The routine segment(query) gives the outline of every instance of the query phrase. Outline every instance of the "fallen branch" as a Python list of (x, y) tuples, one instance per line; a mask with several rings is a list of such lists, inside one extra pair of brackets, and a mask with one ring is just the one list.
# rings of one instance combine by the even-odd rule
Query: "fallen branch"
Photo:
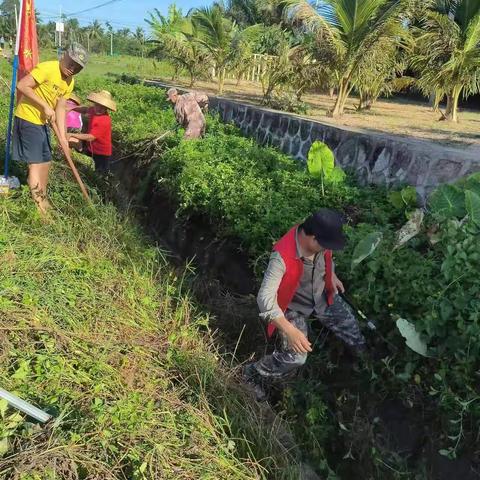
[(135, 151), (129, 153), (119, 158), (112, 162), (113, 165), (117, 163), (133, 156), (141, 156), (147, 152), (150, 148), (158, 146), (159, 141), (166, 137), (169, 134), (174, 132), (174, 130), (168, 130), (154, 139), (149, 139), (138, 142), (135, 146)]

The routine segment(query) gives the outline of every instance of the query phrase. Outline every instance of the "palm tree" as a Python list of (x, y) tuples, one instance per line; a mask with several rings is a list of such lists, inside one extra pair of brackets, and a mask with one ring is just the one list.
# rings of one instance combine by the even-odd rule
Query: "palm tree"
[(156, 7), (153, 12), (149, 12), (150, 19), (145, 19), (146, 23), (155, 31), (157, 35), (161, 34), (178, 32), (181, 28), (184, 22), (185, 22), (185, 18), (182, 13), (182, 10), (178, 8), (175, 4), (171, 4), (168, 9), (168, 15), (166, 16), (162, 15), (160, 11)]
[(152, 33), (155, 38), (151, 42), (156, 46), (150, 53), (159, 58), (168, 60), (172, 63), (175, 69), (174, 76), (183, 68), (188, 71), (190, 78), (190, 86), (193, 86), (200, 73), (204, 72), (209, 62), (208, 53), (201, 44), (198, 30), (190, 18), (183, 18), (181, 24), (177, 23), (176, 28), (169, 32), (164, 30), (161, 25), (152, 25)]
[(233, 54), (232, 43), (236, 28), (235, 23), (224, 17), (222, 9), (217, 4), (212, 7), (206, 7), (195, 10), (192, 15), (192, 21), (198, 30), (200, 36), (199, 41), (210, 53), (218, 76), (218, 93), (222, 94), (223, 90), (225, 77), (227, 67), (233, 62)]
[(78, 19), (74, 18), (66, 19), (65, 26), (67, 41), (67, 43), (72, 44), (70, 43), (74, 42), (78, 41), (79, 31), (80, 31), (80, 27)]
[(407, 33), (406, 23), (410, 15), (415, 11), (416, 0), (327, 0), (317, 2), (318, 7), (312, 5), (306, 0), (283, 0), (285, 18), (294, 25), (298, 25), (313, 32), (320, 37), (328, 52), (329, 62), (337, 79), (337, 96), (335, 104), (330, 114), (334, 116), (343, 114), (346, 102), (355, 85), (355, 77), (359, 74), (363, 58), (382, 41), (390, 39), (400, 42)]
[[(149, 54), (161, 59), (166, 59), (173, 65), (174, 69), (172, 77), (172, 81), (177, 79), (180, 71), (183, 67), (182, 56), (189, 57), (190, 52), (188, 46), (182, 43), (188, 40), (183, 35), (184, 31), (191, 32), (191, 25), (185, 25), (192, 22), (183, 15), (181, 9), (177, 8), (175, 4), (169, 6), (167, 17), (163, 15), (158, 9), (154, 9), (153, 13), (149, 12), (150, 19), (144, 19), (151, 28), (154, 39), (148, 41), (156, 46)], [(188, 63), (192, 64), (190, 57)]]
[(244, 27), (252, 26), (259, 24), (263, 24), (268, 26), (276, 24), (280, 24), (282, 20), (281, 15), (281, 7), (280, 9), (276, 0), (226, 0), (226, 2), (220, 4), (224, 11), (225, 15), (238, 25)]
[(98, 20), (94, 20), (87, 28), (86, 32), (87, 36), (87, 46), (89, 52), (90, 50), (90, 41), (93, 40), (101, 40), (104, 34), (103, 28)]
[(412, 66), (420, 75), (418, 85), (425, 94), (435, 90), (438, 99), (446, 95), (447, 99), (446, 111), (440, 119), (458, 122), (458, 103), (461, 94), (464, 98), (480, 92), (480, 0), (460, 0), (450, 2), (446, 9), (428, 9), (425, 14), (420, 28), (414, 53), (412, 57)]

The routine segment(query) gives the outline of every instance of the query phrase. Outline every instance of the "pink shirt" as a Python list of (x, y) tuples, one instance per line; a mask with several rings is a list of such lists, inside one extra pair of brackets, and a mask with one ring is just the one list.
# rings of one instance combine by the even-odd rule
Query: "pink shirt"
[[(68, 128), (77, 129), (82, 129), (82, 121), (81, 114), (78, 112), (72, 111), (68, 111), (66, 117), (66, 126), (68, 130)], [(67, 107), (73, 107), (77, 106), (77, 104), (71, 100), (67, 100)]]

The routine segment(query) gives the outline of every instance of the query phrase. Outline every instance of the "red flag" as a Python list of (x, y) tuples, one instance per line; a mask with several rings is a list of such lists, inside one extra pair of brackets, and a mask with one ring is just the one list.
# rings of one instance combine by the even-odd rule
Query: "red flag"
[(20, 30), (19, 53), (19, 78), (21, 78), (30, 72), (38, 63), (38, 45), (35, 13), (33, 0), (22, 0), (22, 13), (20, 21)]

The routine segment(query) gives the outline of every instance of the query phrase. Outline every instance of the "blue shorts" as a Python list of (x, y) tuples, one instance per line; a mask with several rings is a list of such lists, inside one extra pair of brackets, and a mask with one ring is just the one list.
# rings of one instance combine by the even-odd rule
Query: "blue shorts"
[(51, 162), (52, 158), (49, 129), (48, 125), (37, 125), (17, 117), (15, 117), (13, 131), (13, 147), (12, 160), (30, 164), (37, 164)]

